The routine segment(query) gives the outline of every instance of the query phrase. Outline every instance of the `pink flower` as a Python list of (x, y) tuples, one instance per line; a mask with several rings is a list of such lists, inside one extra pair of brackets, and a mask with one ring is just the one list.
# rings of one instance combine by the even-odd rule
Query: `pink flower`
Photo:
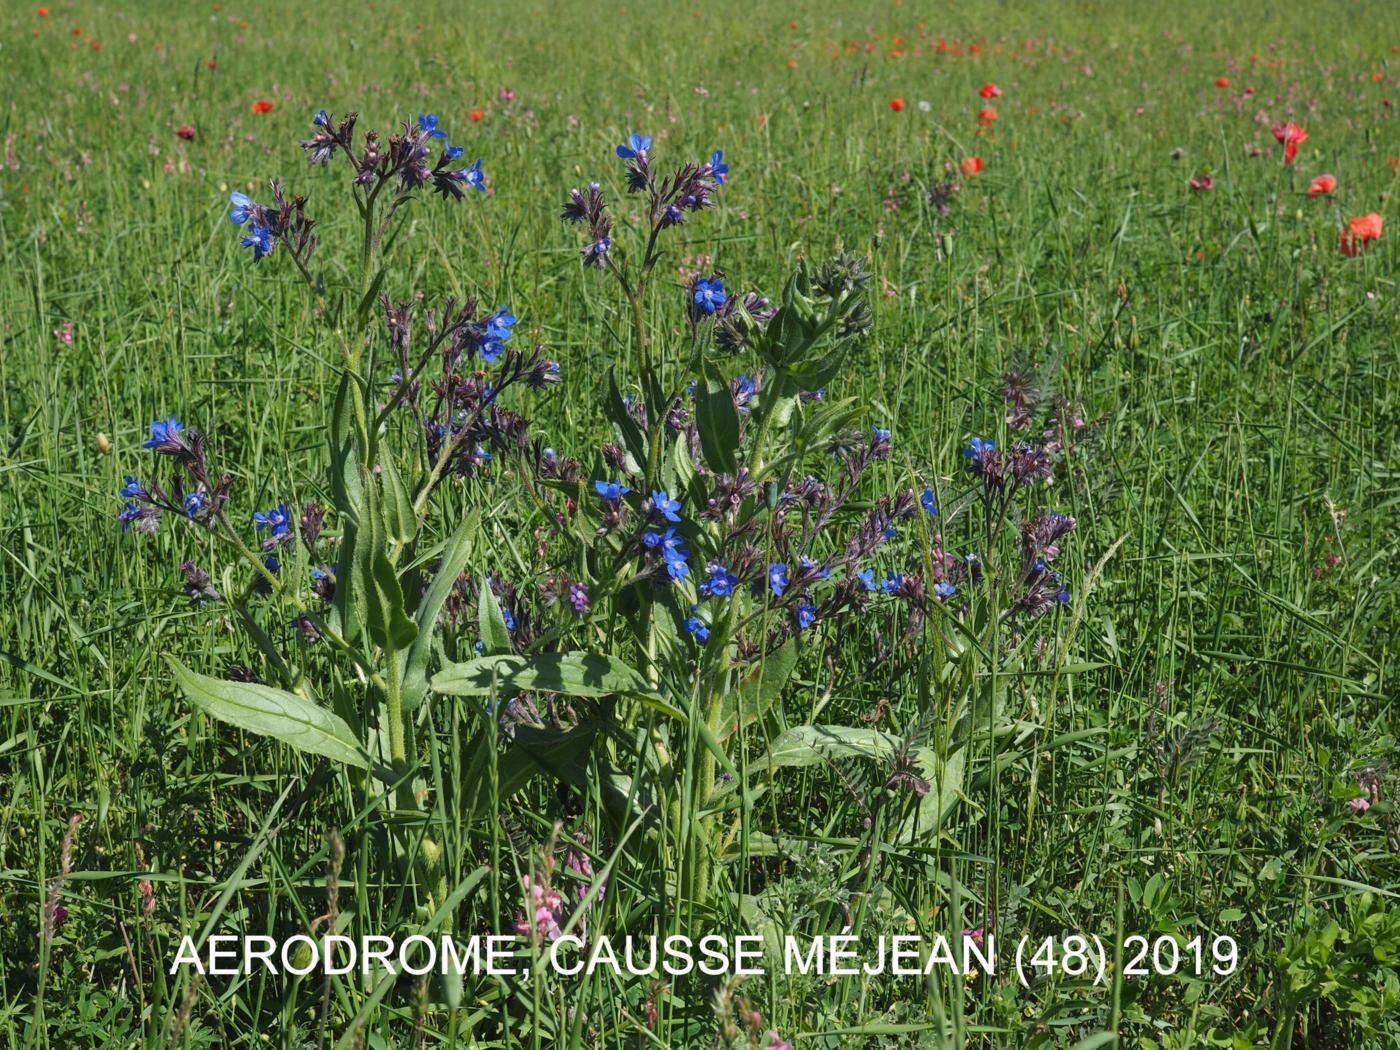
[(978, 927), (970, 929), (963, 929), (962, 936), (965, 939), (970, 939), (980, 946), (984, 943), (984, 927)]
[(1358, 814), (1363, 814), (1368, 811), (1371, 805), (1370, 799), (1366, 797), (1360, 797), (1349, 800), (1348, 805)]

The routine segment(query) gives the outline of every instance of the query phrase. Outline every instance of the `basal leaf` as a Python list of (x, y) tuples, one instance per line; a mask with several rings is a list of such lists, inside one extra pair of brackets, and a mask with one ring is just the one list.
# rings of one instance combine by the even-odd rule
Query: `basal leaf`
[(503, 655), (484, 656), (462, 663), (446, 665), (432, 677), (433, 691), (449, 695), (486, 695), (524, 690), (536, 690), (583, 697), (592, 697), (616, 694), (648, 695), (652, 689), (638, 672), (614, 657), (580, 652), (566, 652), (531, 656)]

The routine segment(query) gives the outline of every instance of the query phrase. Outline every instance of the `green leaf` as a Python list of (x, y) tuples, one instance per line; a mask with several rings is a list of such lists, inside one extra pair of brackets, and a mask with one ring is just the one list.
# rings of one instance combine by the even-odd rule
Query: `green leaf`
[(796, 638), (790, 638), (785, 644), (746, 675), (741, 681), (737, 693), (726, 694), (721, 700), (721, 715), (719, 723), (718, 740), (725, 742), (739, 730), (762, 717), (777, 699), (784, 685), (791, 675), (797, 660)]
[(378, 493), (374, 479), (370, 478), (364, 488), (365, 506), (354, 547), (354, 585), (356, 589), (356, 607), (372, 640), (384, 650), (399, 650), (407, 647), (418, 635), (418, 626), (407, 615), (404, 596), (394, 567), (388, 558), (383, 518), (378, 505)]
[(276, 739), (303, 752), (319, 755), (362, 769), (368, 768), (368, 760), (349, 726), (334, 713), (295, 694), (263, 685), (222, 680), (192, 672), (171, 655), (168, 660), (180, 689), (189, 701), (212, 717), (252, 733)]
[(707, 362), (704, 369), (705, 381), (704, 390), (697, 392), (696, 418), (703, 454), (707, 465), (713, 470), (731, 473), (735, 471), (740, 429), (738, 413), (730, 387), (715, 365)]
[(401, 545), (411, 542), (417, 534), (417, 518), (413, 511), (411, 499), (391, 456), (386, 450), (380, 455), (380, 471), (384, 489), (383, 514), (388, 538)]
[(648, 461), (648, 455), (645, 437), (635, 418), (628, 411), (624, 400), (616, 384), (614, 371), (610, 368), (608, 379), (609, 389), (604, 405), (605, 413), (618, 431), (624, 447), (633, 462), (627, 466), (629, 471), (635, 473)]
[(525, 690), (536, 690), (583, 697), (593, 697), (616, 694), (654, 695), (649, 685), (638, 672), (614, 657), (575, 651), (531, 656), (503, 655), (484, 656), (462, 663), (445, 665), (432, 679), (432, 690), (448, 695), (481, 696)]
[(874, 729), (833, 725), (792, 727), (779, 735), (760, 764), (772, 767), (800, 767), (840, 758), (860, 758), (881, 761), (892, 761), (899, 748), (899, 740), (893, 736)]
[(484, 579), (480, 582), (478, 606), (478, 626), (484, 652), (489, 655), (507, 654), (512, 652), (513, 648), (509, 631), (498, 603), (488, 581)]
[(901, 839), (924, 838), (943, 828), (959, 801), (964, 779), (966, 748), (959, 748), (950, 754), (945, 762), (941, 762), (933, 749), (925, 747), (913, 751), (918, 774), (926, 780), (930, 789), (919, 801), (916, 809), (906, 822)]
[(414, 709), (422, 700), (428, 688), (427, 671), (438, 617), (457, 580), (469, 561), (479, 524), (479, 512), (473, 511), (460, 525), (448, 543), (441, 557), (436, 576), (422, 598), (415, 616), (418, 632), (409, 651), (405, 666), (402, 690), (403, 702), (408, 710)]

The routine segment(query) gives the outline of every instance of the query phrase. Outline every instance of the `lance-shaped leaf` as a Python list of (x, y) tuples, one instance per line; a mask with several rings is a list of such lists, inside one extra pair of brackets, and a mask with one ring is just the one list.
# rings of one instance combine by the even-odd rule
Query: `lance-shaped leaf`
[(892, 735), (868, 728), (833, 725), (808, 725), (793, 727), (783, 732), (773, 743), (766, 757), (758, 762), (760, 766), (783, 767), (801, 767), (835, 759), (858, 758), (887, 762), (893, 759), (900, 747), (900, 741)]
[(528, 656), (504, 655), (484, 656), (462, 663), (445, 665), (432, 679), (432, 688), (437, 692), (449, 695), (478, 696), (526, 690), (535, 690), (584, 697), (593, 697), (616, 694), (655, 696), (653, 690), (638, 672), (614, 657), (582, 652), (568, 652)]
[(735, 732), (762, 717), (777, 699), (795, 666), (797, 658), (796, 638), (790, 638), (784, 645), (746, 673), (740, 682), (737, 692), (725, 694), (721, 699), (718, 738), (721, 742), (727, 741)]
[(364, 486), (365, 508), (355, 542), (354, 559), (354, 582), (357, 608), (361, 608), (364, 625), (374, 643), (387, 650), (399, 650), (407, 647), (417, 636), (418, 625), (407, 615), (403, 593), (394, 567), (388, 558), (384, 525), (374, 478), (369, 477)]
[(478, 628), (484, 652), (489, 655), (508, 654), (513, 648), (509, 631), (502, 612), (488, 581), (484, 579), (480, 582), (478, 605)]
[(427, 691), (427, 667), (432, 654), (432, 641), (435, 636), (437, 619), (459, 576), (466, 568), (479, 524), (479, 514), (473, 511), (461, 524), (444, 549), (434, 580), (421, 599), (415, 618), (418, 628), (418, 635), (411, 645), (405, 666), (402, 691), (404, 705), (411, 710), (420, 703)]
[(697, 392), (696, 420), (705, 462), (712, 470), (733, 473), (736, 468), (736, 455), (740, 442), (740, 423), (733, 396), (728, 383), (714, 365), (707, 362), (705, 366), (705, 381), (703, 390)]
[(368, 761), (352, 730), (341, 718), (329, 710), (295, 694), (263, 685), (216, 679), (190, 670), (173, 657), (168, 657), (176, 682), (189, 701), (212, 717), (252, 733), (276, 739), (302, 752), (319, 755), (359, 768), (368, 768)]

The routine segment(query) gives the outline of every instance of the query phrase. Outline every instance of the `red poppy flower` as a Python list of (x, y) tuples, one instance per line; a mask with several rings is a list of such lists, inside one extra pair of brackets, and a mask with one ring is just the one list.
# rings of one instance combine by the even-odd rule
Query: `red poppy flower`
[(1375, 212), (1365, 216), (1353, 217), (1346, 228), (1341, 231), (1339, 247), (1342, 253), (1350, 257), (1360, 254), (1369, 242), (1379, 240), (1383, 230), (1383, 217)]
[(485, 115), (483, 110), (471, 110), (468, 115), (470, 121), (475, 122), (479, 122), (483, 120)]
[(270, 112), (275, 108), (272, 102), (264, 100), (254, 102), (251, 108), (253, 113), (265, 113)]
[(1213, 178), (1208, 174), (1203, 174), (1195, 178), (1189, 179), (1189, 186), (1192, 191), (1197, 193), (1209, 191), (1213, 189)]
[(981, 173), (984, 167), (984, 162), (982, 158), (978, 156), (971, 156), (962, 161), (960, 167), (964, 174), (970, 177), (975, 176)]
[(895, 112), (902, 112), (904, 108), (904, 103), (902, 98), (894, 98), (889, 103), (889, 108)]
[(184, 140), (193, 140), (196, 134), (195, 129), (190, 126), (181, 126), (176, 131), (177, 137)]
[(216, 68), (217, 64), (215, 60), (211, 59), (206, 64), (207, 68), (211, 69), (211, 70)]
[(1310, 183), (1307, 190), (1308, 196), (1313, 197), (1331, 194), (1336, 189), (1337, 179), (1330, 174), (1316, 176)]
[(990, 107), (985, 107), (978, 112), (977, 118), (979, 124), (985, 127), (989, 126), (998, 119), (998, 115), (996, 110)]
[(81, 36), (82, 32), (81, 28), (77, 27), (73, 27), (71, 30), (71, 34), (75, 36)]
[(1219, 76), (1214, 82), (1215, 86), (1222, 89), (1230, 86), (1230, 79), (1226, 76)]
[(998, 85), (989, 82), (983, 85), (979, 90), (979, 95), (984, 99), (989, 99), (1001, 97), (1002, 92)]
[(1372, 78), (1374, 82), (1382, 82), (1385, 78), (1385, 74), (1381, 72), (1373, 73)]
[(93, 50), (101, 50), (102, 46), (101, 42), (97, 41), (92, 41), (91, 46)]
[(1273, 126), (1272, 132), (1277, 141), (1285, 146), (1285, 164), (1291, 164), (1296, 156), (1298, 145), (1309, 138), (1308, 133), (1293, 121)]
[(46, 17), (49, 15), (49, 11), (47, 7), (42, 6), (37, 8), (36, 13), (39, 17)]

